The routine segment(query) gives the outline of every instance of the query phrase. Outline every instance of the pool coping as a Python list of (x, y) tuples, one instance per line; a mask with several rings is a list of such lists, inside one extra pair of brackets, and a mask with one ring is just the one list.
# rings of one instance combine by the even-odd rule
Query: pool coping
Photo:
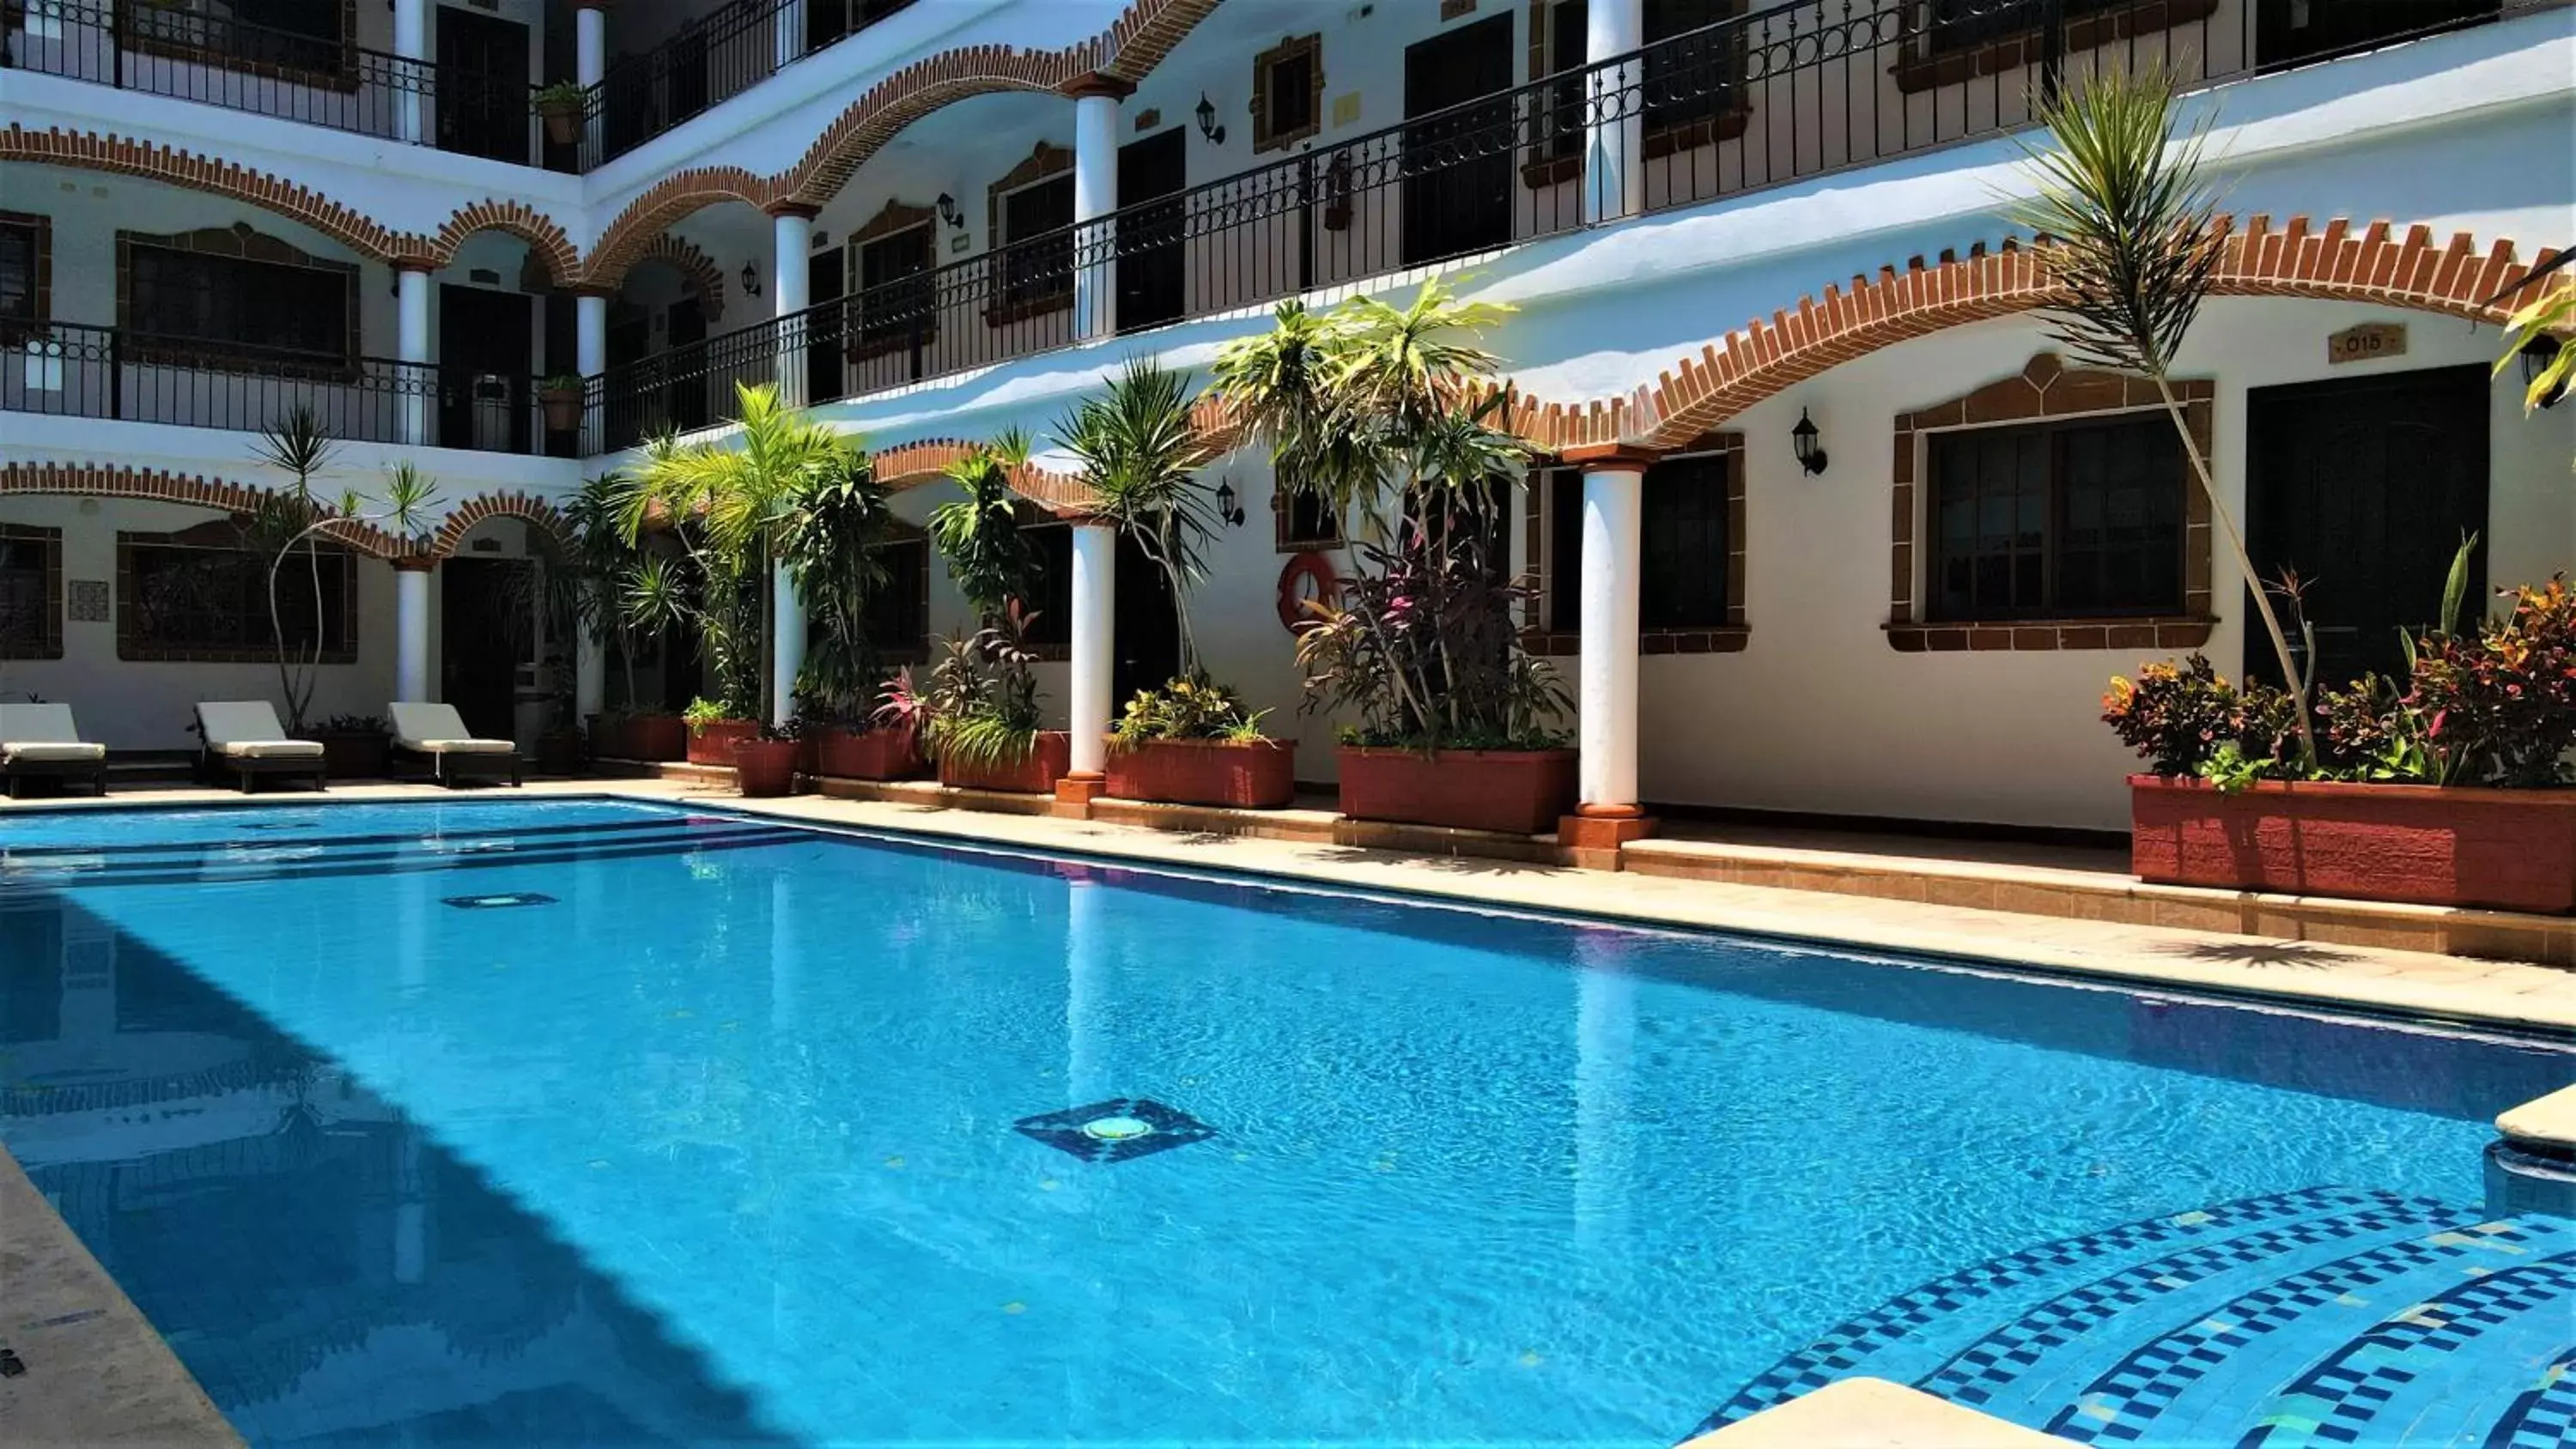
[(20, 1367), (0, 1376), (0, 1439), (27, 1445), (147, 1444), (175, 1449), (240, 1449), (244, 1442), (159, 1334), (40, 1192), (5, 1147), (0, 1147), (0, 1345)]

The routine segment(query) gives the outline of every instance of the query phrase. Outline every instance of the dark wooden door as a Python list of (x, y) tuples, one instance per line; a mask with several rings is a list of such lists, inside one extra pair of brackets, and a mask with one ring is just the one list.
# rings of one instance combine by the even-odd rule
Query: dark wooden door
[(811, 405), (838, 399), (845, 391), (842, 369), (843, 311), (836, 305), (842, 298), (844, 285), (842, 253), (836, 248), (809, 255), (807, 280), (809, 305), (803, 403)]
[(1472, 104), (1512, 88), (1514, 68), (1513, 18), (1505, 13), (1409, 46), (1405, 58), (1405, 130), (1403, 138), (1403, 262), (1410, 266), (1500, 246), (1510, 241), (1515, 126), (1509, 99)]
[(1136, 690), (1164, 685), (1180, 670), (1179, 625), (1168, 576), (1122, 531), (1117, 544), (1113, 608), (1116, 657), (1113, 673), (1112, 714), (1119, 713)]
[[(2403, 671), (2401, 632), (2434, 624), (2451, 561), (2465, 533), (2485, 533), (2488, 503), (2488, 381), (2485, 369), (2471, 366), (2254, 390), (2248, 399), (2248, 548), (2260, 575), (2270, 581), (2288, 566), (2307, 582), (2305, 611), (2316, 628), (2319, 685), (2342, 685), (2366, 669), (2393, 676)], [(2247, 605), (2246, 671), (2277, 679), (2270, 646)], [(2473, 559), (2468, 610), (2484, 608), (2483, 546)]]
[(476, 737), (506, 739), (515, 737), (514, 703), (520, 650), (516, 642), (526, 634), (527, 622), (508, 619), (503, 611), (527, 605), (528, 593), (512, 575), (533, 566), (524, 560), (456, 557), (441, 565), (441, 698), (455, 707), (467, 727)]
[[(936, 333), (936, 281), (932, 278), (934, 230), (926, 221), (861, 243), (858, 249), (859, 293), (854, 305), (859, 336), (855, 354), (862, 359), (900, 356), (904, 367), (891, 375), (893, 380), (918, 380), (923, 374), (923, 352)], [(880, 368), (873, 375), (882, 380), (890, 375)]]
[(1186, 156), (1184, 127), (1173, 127), (1119, 149), (1117, 206), (1119, 210), (1116, 274), (1116, 323), (1121, 334), (1138, 331), (1180, 320), (1185, 310), (1185, 217)]
[(684, 297), (670, 306), (665, 313), (665, 350), (662, 356), (667, 366), (667, 421), (680, 432), (687, 432), (705, 426), (709, 420), (709, 362), (704, 345), (707, 330), (703, 305), (696, 297)]
[(529, 98), (530, 42), (526, 25), (449, 5), (437, 8), (435, 97), (438, 146), (447, 151), (524, 164), (529, 163), (533, 130)]
[(2265, 67), (2293, 64), (2343, 51), (2431, 31), (2499, 13), (2502, 0), (2257, 0), (2257, 60)]
[(439, 444), (445, 447), (527, 452), (533, 433), (530, 386), (534, 327), (530, 299), (518, 294), (445, 283), (439, 293)]

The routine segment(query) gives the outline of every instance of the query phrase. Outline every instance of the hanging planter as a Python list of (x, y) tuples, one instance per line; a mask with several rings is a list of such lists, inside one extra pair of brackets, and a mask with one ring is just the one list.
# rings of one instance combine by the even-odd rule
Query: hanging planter
[(574, 82), (559, 82), (538, 90), (533, 97), (533, 106), (543, 124), (548, 141), (559, 146), (572, 145), (579, 139), (587, 101), (585, 90)]
[(579, 431), (586, 408), (584, 382), (577, 375), (563, 374), (544, 379), (539, 385), (538, 396), (546, 428), (550, 433), (565, 434)]

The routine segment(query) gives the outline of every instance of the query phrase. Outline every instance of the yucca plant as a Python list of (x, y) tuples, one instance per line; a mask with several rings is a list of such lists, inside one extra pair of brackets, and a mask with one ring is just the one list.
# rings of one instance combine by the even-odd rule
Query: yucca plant
[[(267, 537), (270, 560), (266, 576), (266, 590), (290, 735), (301, 735), (307, 727), (307, 715), (317, 683), (313, 672), (325, 643), (318, 542), (322, 534), (379, 529), (416, 546), (425, 544), (426, 522), (437, 506), (436, 482), (406, 459), (390, 467), (379, 497), (372, 504), (353, 490), (344, 491), (334, 505), (314, 501), (306, 491), (301, 501), (293, 498), (274, 500), (253, 523), (256, 532)], [(280, 575), (286, 560), (302, 548), (315, 589), (311, 654), (298, 662), (288, 637), (279, 590)]]
[(2036, 196), (2011, 204), (2010, 217), (2039, 237), (2055, 294), (2043, 311), (2055, 341), (2084, 362), (2144, 376), (2154, 384), (2238, 574), (2247, 588), (2294, 699), (2302, 767), (2314, 768), (2317, 752), (2309, 705), (2312, 680), (2299, 661), (2172, 387), (2171, 370), (2223, 260), (2227, 229), (2205, 170), (2206, 123), (2185, 130), (2175, 117), (2177, 81), (2161, 64), (2127, 69), (2104, 67), (2033, 99), (2044, 139), (2022, 142)]
[(1018, 496), (1011, 487), (1010, 473), (1027, 463), (1031, 450), (1027, 436), (1012, 430), (989, 444), (975, 447), (944, 470), (945, 476), (959, 487), (962, 496), (936, 505), (927, 516), (926, 531), (952, 578), (986, 628), (998, 623), (1010, 599), (1025, 599), (1033, 586), (1039, 560), (1019, 525)]
[(1190, 593), (1207, 575), (1206, 550), (1215, 538), (1216, 518), (1210, 494), (1197, 475), (1210, 453), (1191, 423), (1192, 393), (1188, 375), (1139, 359), (1130, 361), (1102, 392), (1083, 400), (1058, 426), (1058, 442), (1079, 461), (1093, 514), (1132, 542), (1168, 579), (1179, 640), (1181, 676), (1194, 679), (1202, 672), (1188, 605)]

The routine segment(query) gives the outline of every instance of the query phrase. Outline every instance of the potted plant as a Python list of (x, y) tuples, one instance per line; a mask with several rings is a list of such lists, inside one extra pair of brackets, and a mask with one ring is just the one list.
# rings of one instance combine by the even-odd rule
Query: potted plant
[[(922, 772), (918, 718), (881, 723), (881, 691), (894, 682), (880, 680), (876, 651), (867, 631), (867, 606), (888, 577), (880, 553), (895, 526), (888, 492), (862, 454), (845, 467), (821, 473), (798, 493), (780, 531), (779, 556), (794, 578), (809, 624), (807, 648), (796, 686), (806, 771), (815, 775), (863, 779), (905, 778)], [(909, 694), (909, 672), (900, 677)]]
[(924, 737), (925, 749), (936, 759), (940, 784), (954, 788), (1023, 793), (1049, 793), (1070, 768), (1070, 734), (1042, 729), (1032, 653), (1024, 636), (1035, 618), (1012, 599), (995, 624), (972, 635), (944, 640), (944, 656), (934, 671), (928, 699), (929, 722)]
[(814, 754), (816, 774), (844, 779), (895, 780), (917, 778), (928, 767), (921, 743), (931, 715), (927, 696), (918, 688), (908, 665), (885, 680), (866, 729), (828, 728), (817, 741)]
[(536, 90), (532, 95), (533, 108), (542, 121), (549, 142), (558, 146), (575, 144), (580, 138), (587, 101), (587, 90), (575, 81), (567, 80), (551, 83)]
[(387, 775), (390, 741), (388, 721), (376, 715), (335, 714), (299, 736), (323, 744), (326, 774), (334, 780), (381, 779)]
[(1526, 446), (1494, 424), (1508, 395), (1491, 382), (1497, 359), (1472, 343), (1473, 334), (1503, 316), (1501, 308), (1458, 302), (1435, 280), (1404, 308), (1361, 297), (1322, 315), (1283, 304), (1271, 332), (1226, 345), (1216, 364), (1216, 390), (1270, 447), (1281, 476), (1297, 478), (1362, 524), (1344, 607), (1311, 605), (1318, 620), (1297, 641), (1308, 710), (1329, 709), (1352, 716), (1337, 754), (1341, 811), (1349, 817), (1531, 834), (1548, 832), (1574, 806), (1575, 756), (1552, 727), (1567, 703), (1550, 666), (1523, 650), (1514, 621), (1528, 594), (1503, 569), (1509, 491), (1527, 465)]
[(586, 405), (585, 381), (578, 373), (556, 373), (541, 379), (538, 385), (538, 396), (546, 430), (553, 434), (570, 434), (580, 428)]
[(1231, 692), (1204, 679), (1176, 678), (1160, 689), (1141, 690), (1131, 698), (1111, 734), (1106, 773), (1106, 795), (1121, 799), (1248, 808), (1278, 808), (1290, 804), (1295, 794), (1294, 742), (1269, 739), (1258, 728), (1265, 711), (1246, 711)]
[(737, 773), (737, 789), (746, 797), (763, 798), (784, 796), (795, 792), (803, 744), (799, 737), (797, 722), (792, 719), (780, 727), (758, 722), (734, 744), (732, 761)]
[(701, 698), (693, 699), (682, 715), (687, 730), (686, 762), (693, 765), (733, 766), (739, 743), (758, 735), (760, 723), (729, 703)]

